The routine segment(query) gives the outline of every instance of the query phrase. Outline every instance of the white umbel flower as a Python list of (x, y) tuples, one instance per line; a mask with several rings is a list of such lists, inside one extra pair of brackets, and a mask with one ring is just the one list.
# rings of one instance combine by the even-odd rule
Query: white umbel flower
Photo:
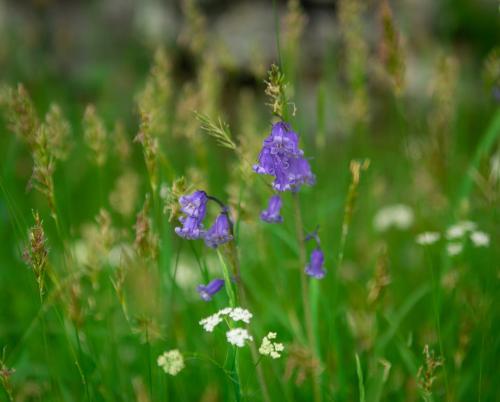
[(220, 312), (217, 313), (203, 319), (198, 323), (203, 326), (204, 330), (208, 332), (212, 332), (217, 325), (222, 322), (222, 317), (220, 313)]
[(413, 212), (411, 208), (403, 204), (394, 204), (396, 205), (391, 205), (381, 208), (376, 214), (373, 221), (373, 225), (376, 230), (380, 232), (383, 232), (393, 227), (400, 230), (404, 230), (409, 228), (413, 224), (414, 216)]
[(430, 245), (435, 243), (440, 239), (441, 235), (437, 232), (426, 232), (419, 234), (416, 238), (416, 242), (420, 245), (427, 246), (425, 245)]
[(240, 307), (233, 308), (227, 307), (222, 309), (216, 313), (199, 321), (199, 325), (200, 323), (207, 332), (213, 332), (214, 328), (223, 321), (224, 317), (228, 317), (235, 322), (241, 321), (247, 324), (249, 324), (252, 317), (253, 317), (252, 313), (247, 310)]
[(281, 353), (284, 349), (284, 345), (281, 343), (275, 342), (272, 340), (276, 339), (277, 335), (275, 332), (269, 332), (263, 339), (261, 345), (259, 349), (259, 353), (265, 356), (269, 356), (274, 359), (281, 357)]
[(475, 231), (471, 233), (470, 238), (475, 247), (488, 247), (490, 243), (490, 238), (488, 234), (484, 232), (480, 231)]
[(236, 328), (229, 330), (226, 334), (227, 341), (231, 344), (239, 347), (243, 347), (245, 345), (245, 341), (252, 341), (253, 337), (249, 334), (247, 330), (243, 328)]
[(238, 321), (242, 321), (248, 324), (249, 324), (251, 319), (254, 316), (247, 310), (239, 307), (235, 307), (230, 313), (229, 311), (229, 317), (233, 320), (237, 322)]
[(446, 237), (449, 239), (456, 239), (464, 237), (464, 235), (468, 232), (475, 230), (477, 225), (474, 222), (470, 221), (461, 221), (449, 227), (446, 233)]
[(449, 243), (447, 246), (447, 253), (451, 256), (455, 256), (461, 253), (463, 249), (463, 245), (460, 243)]
[(169, 374), (173, 376), (177, 375), (185, 366), (183, 357), (179, 350), (175, 349), (173, 350), (167, 351), (158, 357), (157, 362), (158, 366), (162, 368), (165, 372), (165, 373)]

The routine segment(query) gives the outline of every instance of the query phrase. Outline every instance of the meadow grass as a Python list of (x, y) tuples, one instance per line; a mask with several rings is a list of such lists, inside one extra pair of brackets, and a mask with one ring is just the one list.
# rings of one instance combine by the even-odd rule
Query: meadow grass
[[(388, 2), (382, 1), (371, 21), (381, 26), (374, 53), (363, 26), (367, 6), (360, 0), (340, 0), (338, 14), (341, 39), (329, 48), (311, 97), (302, 77), (301, 39), (307, 19), (298, 1), (290, 0), (281, 18), (275, 1), (268, 9), (275, 15), (276, 59), (264, 74), (254, 65), (255, 88), (228, 88), (220, 49), (210, 40), (205, 18), (192, 0), (182, 1), (187, 23), (183, 38), (194, 62), (193, 74), (180, 81), (175, 48), (162, 47), (148, 56), (149, 71), (141, 70), (125, 101), (121, 94), (82, 101), (73, 99), (71, 86), (48, 77), (38, 81), (11, 71), (1, 89), (0, 252), (0, 399), (10, 401), (259, 401), (491, 401), (499, 399), (495, 379), (500, 371), (497, 297), (499, 289), (500, 109), (484, 79), (498, 58), (498, 50), (481, 61), (446, 50), (433, 58), (428, 91), (412, 92), (403, 32)], [(268, 223), (259, 218), (273, 193), (272, 179), (252, 170), (273, 123), (283, 120), (291, 125), (315, 176), (315, 184), (282, 192), (282, 223)], [(213, 250), (201, 240), (186, 240), (175, 233), (181, 212), (180, 198), (201, 189), (210, 195), (207, 221), (227, 212), (231, 222), (231, 240)], [(211, 333), (198, 322), (225, 308), (241, 306), (252, 314), (251, 319), (237, 319), (225, 312)], [(311, 253), (318, 248), (324, 253), (326, 274), (321, 280), (305, 274)], [(195, 289), (217, 277), (225, 280), (224, 289), (205, 302)], [(251, 337), (240, 347), (229, 342), (229, 330), (244, 328)], [(261, 346), (265, 336), (274, 346)]]

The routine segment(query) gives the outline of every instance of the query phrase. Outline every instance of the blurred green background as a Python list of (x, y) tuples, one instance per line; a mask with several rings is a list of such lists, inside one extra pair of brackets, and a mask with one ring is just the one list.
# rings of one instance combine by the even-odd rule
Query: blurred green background
[[(367, 0), (251, 1), (197, 0), (0, 1), (0, 296), (1, 400), (38, 401), (80, 401), (234, 400), (233, 386), (224, 367), (228, 347), (222, 333), (206, 334), (197, 322), (229, 303), (222, 291), (210, 304), (199, 300), (195, 286), (221, 274), (216, 254), (200, 243), (176, 238), (169, 216), (182, 175), (190, 189), (201, 188), (230, 204), (238, 228), (237, 243), (256, 345), (268, 331), (276, 331), (287, 349), (281, 360), (260, 362), (272, 401), (313, 400), (312, 372), (318, 368), (323, 401), (385, 400), (500, 401), (495, 381), (500, 371), (499, 310), (497, 306), (500, 276), (498, 237), (500, 233), (500, 14), (497, 0)], [(324, 280), (310, 283), (318, 362), (306, 347), (300, 288), (300, 266), (291, 195), (284, 195), (284, 225), (268, 225), (257, 219), (268, 198), (265, 184), (250, 169), (274, 121), (265, 96), (266, 73), (272, 63), (280, 64), (289, 82), (288, 94), (294, 103), (287, 114), (317, 177), (317, 185), (300, 190), (303, 219), (307, 232), (319, 225), (328, 273)], [(42, 192), (29, 188), (35, 152), (21, 132), (13, 133), (12, 121), (24, 116), (10, 101), (19, 82), (26, 88), (40, 122), (56, 103), (70, 126), (67, 157), (54, 159), (54, 212)], [(41, 305), (34, 275), (22, 258), (36, 209), (42, 217), (49, 249), (49, 271)], [(490, 237), (489, 247), (475, 247), (471, 240), (462, 239), (463, 252), (450, 256), (446, 229), (462, 220), (470, 220)], [(201, 129), (193, 111), (228, 122), (239, 152), (222, 148)], [(258, 383), (249, 348), (240, 352), (242, 399), (267, 400)], [(157, 355), (175, 347), (185, 354), (186, 370), (171, 378), (156, 365)], [(148, 112), (157, 119), (149, 134), (158, 141), (154, 172), (145, 164), (144, 147), (135, 137), (144, 130)], [(425, 392), (419, 367), (425, 372), (425, 344), (445, 361), (436, 371), (430, 395)], [(403, 203), (411, 212), (410, 224), (391, 224), (394, 213), (381, 226), (376, 218), (384, 207)], [(348, 200), (352, 160), (370, 159), (351, 205)], [(86, 134), (99, 127), (104, 136), (105, 163), (99, 165)], [(443, 239), (428, 248), (414, 241), (424, 231), (439, 231)], [(343, 260), (339, 256), (346, 203), (352, 212)], [(157, 251), (143, 250), (137, 235), (146, 220), (146, 226)], [(93, 104), (97, 121), (83, 117)], [(363, 386), (354, 358), (359, 354)]]

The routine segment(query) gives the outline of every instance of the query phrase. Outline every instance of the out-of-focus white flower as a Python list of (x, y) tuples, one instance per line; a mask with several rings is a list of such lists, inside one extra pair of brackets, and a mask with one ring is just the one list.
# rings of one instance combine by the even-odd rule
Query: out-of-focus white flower
[(460, 221), (453, 225), (448, 228), (446, 233), (446, 237), (449, 239), (455, 239), (464, 237), (464, 235), (468, 232), (475, 230), (477, 225), (474, 222), (470, 221)]
[(276, 339), (277, 335), (275, 332), (269, 332), (263, 339), (261, 345), (259, 349), (259, 353), (266, 356), (269, 356), (274, 359), (281, 357), (281, 353), (284, 349), (284, 345), (281, 343), (275, 342), (272, 340)]
[(448, 244), (447, 245), (447, 253), (451, 256), (455, 256), (461, 253), (463, 249), (463, 245), (460, 243), (450, 243)]
[(384, 207), (377, 212), (374, 218), (373, 223), (374, 228), (379, 232), (383, 232), (387, 230), (392, 227), (400, 230), (404, 230), (409, 228), (413, 224), (414, 218), (413, 212), (411, 208), (403, 204), (396, 204)]
[(248, 324), (250, 323), (250, 319), (251, 319), (253, 315), (248, 310), (238, 307), (237, 307), (230, 311), (229, 314), (230, 318), (235, 321), (242, 321)]
[(471, 233), (470, 238), (475, 247), (488, 247), (490, 243), (490, 238), (488, 234), (484, 232), (480, 231), (475, 231)]
[(420, 245), (430, 245), (435, 243), (440, 239), (441, 235), (437, 232), (423, 232), (416, 237), (416, 242)]
[(185, 366), (183, 357), (179, 350), (175, 349), (173, 350), (167, 351), (158, 357), (157, 362), (158, 366), (162, 368), (167, 374), (174, 376), (178, 374)]
[(245, 345), (245, 341), (252, 341), (253, 337), (249, 334), (247, 330), (243, 328), (236, 328), (229, 330), (226, 334), (227, 341), (231, 344), (239, 347), (243, 347)]
[(108, 261), (109, 265), (113, 267), (117, 267), (122, 265), (133, 257), (134, 253), (134, 248), (129, 244), (125, 243), (121, 243), (112, 247), (108, 254)]
[(220, 323), (222, 322), (222, 317), (220, 313), (221, 312), (214, 314), (199, 321), (199, 324), (203, 326), (204, 330), (208, 332), (212, 332), (215, 327)]

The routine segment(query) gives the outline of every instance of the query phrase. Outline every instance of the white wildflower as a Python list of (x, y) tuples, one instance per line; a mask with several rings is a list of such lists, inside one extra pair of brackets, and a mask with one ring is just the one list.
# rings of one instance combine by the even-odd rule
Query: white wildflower
[(245, 323), (249, 324), (251, 319), (254, 316), (249, 311), (240, 307), (233, 308), (227, 307), (222, 309), (216, 313), (199, 321), (199, 324), (208, 332), (212, 332), (216, 326), (222, 322), (225, 315), (231, 319), (235, 322), (242, 321)]
[(488, 234), (484, 232), (480, 231), (475, 231), (471, 233), (470, 238), (475, 247), (488, 247), (490, 243), (490, 238)]
[(416, 238), (416, 242), (420, 245), (429, 245), (433, 244), (439, 240), (441, 236), (438, 232), (426, 232), (419, 234)]
[(222, 318), (220, 312), (217, 313), (203, 319), (198, 323), (203, 326), (204, 330), (208, 332), (212, 332), (215, 327), (220, 323), (222, 322)]
[(223, 309), (218, 312), (218, 314), (223, 315), (227, 315), (231, 313), (233, 309), (229, 307), (227, 307)]
[(472, 231), (476, 229), (476, 225), (474, 222), (470, 221), (461, 221), (449, 227), (446, 233), (446, 237), (449, 239), (454, 239), (461, 238), (468, 232)]
[(249, 334), (247, 330), (243, 328), (235, 328), (230, 330), (226, 333), (226, 335), (227, 341), (231, 344), (239, 347), (243, 347), (245, 344), (245, 340), (252, 341), (253, 337)]
[(230, 318), (235, 321), (242, 321), (248, 324), (250, 323), (250, 319), (251, 319), (253, 315), (247, 310), (239, 307), (235, 307), (229, 314)]
[(451, 256), (455, 256), (461, 253), (463, 249), (463, 245), (460, 243), (449, 243), (447, 246), (447, 253)]
[(185, 366), (183, 357), (179, 350), (175, 349), (173, 350), (167, 351), (158, 357), (157, 362), (158, 366), (162, 368), (167, 374), (174, 376), (178, 374)]
[(273, 341), (278, 335), (274, 332), (269, 332), (263, 339), (261, 345), (259, 349), (259, 353), (266, 356), (269, 356), (274, 359), (281, 357), (281, 353), (284, 349), (284, 345), (282, 343), (274, 342)]
[(373, 223), (374, 228), (379, 232), (383, 232), (387, 230), (392, 227), (400, 230), (404, 230), (409, 228), (413, 224), (414, 218), (413, 212), (411, 208), (403, 204), (396, 204), (384, 207), (377, 212), (374, 218)]

